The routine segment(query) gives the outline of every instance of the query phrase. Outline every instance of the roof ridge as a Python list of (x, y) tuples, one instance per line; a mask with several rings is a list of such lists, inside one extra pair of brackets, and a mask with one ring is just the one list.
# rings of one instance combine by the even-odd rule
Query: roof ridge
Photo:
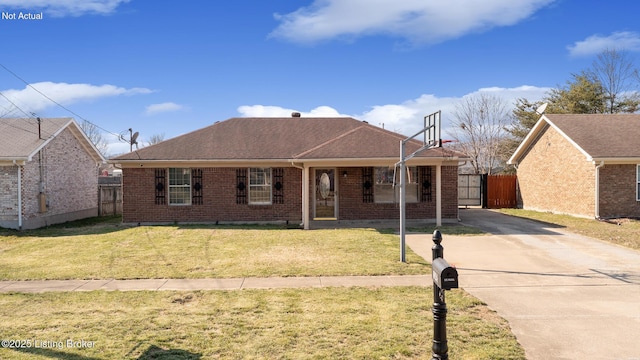
[(324, 142), (293, 156), (294, 159), (300, 158), (306, 154), (310, 153), (321, 148), (346, 136), (364, 127), (364, 125), (360, 125), (336, 137), (330, 139)]

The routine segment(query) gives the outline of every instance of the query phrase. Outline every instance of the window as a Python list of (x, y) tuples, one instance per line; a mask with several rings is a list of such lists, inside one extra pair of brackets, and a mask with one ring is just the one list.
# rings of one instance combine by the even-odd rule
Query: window
[[(399, 184), (400, 174), (400, 169), (394, 169), (394, 167), (378, 167), (374, 169), (375, 184), (374, 187), (374, 201), (377, 203), (391, 203), (400, 201), (400, 188)], [(418, 202), (418, 172), (416, 167), (407, 167), (406, 176), (407, 176), (405, 190), (406, 188), (406, 203)], [(394, 187), (394, 172), (395, 174), (395, 190)]]
[(169, 205), (191, 205), (191, 170), (188, 168), (169, 168)]
[(636, 195), (637, 201), (640, 201), (640, 165), (637, 165), (637, 191)]
[(271, 204), (272, 200), (271, 185), (272, 178), (271, 177), (271, 168), (249, 168), (249, 204)]

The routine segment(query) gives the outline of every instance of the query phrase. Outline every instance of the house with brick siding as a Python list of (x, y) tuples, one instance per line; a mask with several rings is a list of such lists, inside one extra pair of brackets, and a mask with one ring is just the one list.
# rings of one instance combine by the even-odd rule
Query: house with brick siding
[(508, 162), (516, 165), (521, 208), (567, 214), (590, 218), (640, 217), (640, 114), (545, 114), (537, 122)]
[[(286, 118), (234, 118), (113, 158), (111, 162), (122, 168), (123, 200), (123, 222), (128, 223), (286, 223), (301, 226), (306, 229), (323, 226), (350, 226), (354, 224), (399, 219), (399, 174), (395, 165), (399, 160), (400, 142), (407, 137), (352, 118), (317, 118), (290, 117)], [(406, 221), (427, 222), (458, 221), (457, 179), (458, 164), (465, 156), (446, 148), (438, 147), (421, 152), (407, 162), (406, 193)], [(407, 143), (407, 154), (423, 147), (421, 140)]]
[(0, 118), (0, 227), (16, 229), (30, 229), (98, 215), (98, 166), (106, 161), (78, 125), (72, 118)]

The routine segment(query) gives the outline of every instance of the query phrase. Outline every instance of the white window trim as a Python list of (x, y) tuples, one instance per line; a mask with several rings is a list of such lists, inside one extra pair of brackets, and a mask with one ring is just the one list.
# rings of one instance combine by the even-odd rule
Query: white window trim
[[(169, 179), (168, 184), (168, 204), (171, 206), (190, 206), (192, 201), (191, 192), (191, 185), (192, 181), (191, 174), (191, 168), (169, 168), (168, 175)], [(189, 170), (189, 185), (171, 185), (171, 169), (184, 170)], [(187, 202), (183, 203), (172, 203), (171, 190), (179, 188), (188, 188), (188, 195)]]
[[(248, 205), (272, 205), (273, 199), (273, 190), (272, 188), (273, 172), (271, 168), (248, 168)], [(251, 184), (251, 172), (256, 169), (263, 170), (269, 170), (268, 184)], [(256, 201), (252, 200), (251, 196), (252, 192), (252, 187), (263, 187), (268, 186), (269, 190), (269, 201)]]

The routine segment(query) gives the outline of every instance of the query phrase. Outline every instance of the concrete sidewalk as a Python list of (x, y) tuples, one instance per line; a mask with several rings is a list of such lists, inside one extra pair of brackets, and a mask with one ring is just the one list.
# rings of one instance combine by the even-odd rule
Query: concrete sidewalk
[(0, 281), (0, 293), (20, 292), (25, 293), (36, 293), (54, 291), (92, 291), (96, 290), (115, 291), (171, 290), (231, 290), (254, 289), (301, 288), (341, 287), (360, 286), (364, 287), (415, 286), (423, 286), (427, 287), (433, 285), (430, 275), (407, 275), (403, 276), (346, 276), (324, 277), (289, 277), (208, 279), (156, 279), (122, 280), (109, 279), (105, 280), (45, 280), (23, 281)]

